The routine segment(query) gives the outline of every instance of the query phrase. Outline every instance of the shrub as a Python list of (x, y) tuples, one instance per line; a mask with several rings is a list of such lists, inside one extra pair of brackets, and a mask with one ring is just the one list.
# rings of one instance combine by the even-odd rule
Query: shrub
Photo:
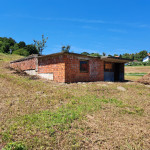
[(13, 50), (13, 54), (21, 55), (24, 56), (28, 56), (29, 54), (29, 52), (25, 49), (22, 48), (14, 51)]
[(125, 65), (130, 66), (150, 66), (150, 61), (146, 62), (130, 62), (127, 64)]
[(27, 150), (26, 146), (23, 144), (19, 142), (12, 142), (14, 143), (9, 143), (1, 150)]

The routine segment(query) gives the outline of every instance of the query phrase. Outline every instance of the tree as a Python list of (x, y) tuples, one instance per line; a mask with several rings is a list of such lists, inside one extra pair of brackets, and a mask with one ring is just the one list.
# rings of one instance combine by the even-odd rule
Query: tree
[(28, 56), (29, 54), (29, 53), (26, 49), (22, 48), (14, 51), (13, 50), (13, 54), (21, 55), (24, 56)]
[(34, 40), (33, 39), (34, 43), (34, 44), (37, 49), (40, 55), (41, 54), (42, 56), (42, 53), (45, 47), (46, 47), (46, 43), (48, 39), (48, 37), (46, 38), (45, 39), (43, 34), (42, 37), (42, 41)]
[(19, 50), (19, 46), (18, 43), (15, 43), (14, 47), (13, 45), (13, 51), (17, 50), (18, 48)]
[(72, 46), (68, 45), (66, 46), (62, 46), (62, 52), (68, 52), (68, 54), (71, 47)]
[(7, 40), (10, 45), (10, 46), (14, 46), (14, 45), (16, 42), (14, 39), (10, 38)]
[(142, 61), (144, 57), (145, 58), (146, 57), (148, 52), (145, 50), (141, 51), (140, 50), (139, 55), (140, 61)]
[(100, 57), (101, 55), (98, 53), (91, 53), (90, 56), (96, 57)]
[(30, 44), (32, 45), (28, 45), (24, 48), (29, 52), (30, 56), (32, 54), (39, 54), (39, 52), (35, 46), (36, 45)]
[(4, 53), (8, 53), (9, 51), (10, 44), (8, 43), (3, 43), (2, 48), (2, 52)]
[(118, 56), (118, 54), (114, 54), (114, 58), (116, 56)]
[(85, 55), (91, 55), (87, 52), (83, 52), (80, 54)]
[(19, 48), (22, 48), (26, 47), (26, 43), (24, 41), (20, 41), (18, 44)]
[(106, 53), (102, 52), (104, 53), (101, 55), (106, 56)]

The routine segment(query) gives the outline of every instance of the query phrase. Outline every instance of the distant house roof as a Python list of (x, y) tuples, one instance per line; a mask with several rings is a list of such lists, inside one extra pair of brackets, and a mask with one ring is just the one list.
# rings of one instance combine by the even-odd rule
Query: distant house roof
[(133, 62), (140, 62), (137, 60), (133, 60)]
[(150, 53), (146, 54), (149, 56), (150, 56)]

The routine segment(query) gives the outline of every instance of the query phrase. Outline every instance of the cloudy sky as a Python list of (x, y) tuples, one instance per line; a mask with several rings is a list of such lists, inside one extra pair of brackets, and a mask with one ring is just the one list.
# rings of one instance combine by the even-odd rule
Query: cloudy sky
[(150, 51), (150, 0), (7, 0), (3, 1), (0, 1), (0, 37), (10, 37), (14, 38), (17, 42), (24, 41), (28, 44), (33, 44), (33, 39), (40, 40), (42, 34), (48, 37), (47, 46), (43, 53), (45, 54), (49, 54), (61, 51), (61, 46), (66, 45), (70, 45), (73, 52), (78, 53), (85, 51), (90, 53), (97, 52), (101, 54), (104, 52), (107, 54), (112, 54), (133, 53), (138, 52), (141, 50), (146, 50)]

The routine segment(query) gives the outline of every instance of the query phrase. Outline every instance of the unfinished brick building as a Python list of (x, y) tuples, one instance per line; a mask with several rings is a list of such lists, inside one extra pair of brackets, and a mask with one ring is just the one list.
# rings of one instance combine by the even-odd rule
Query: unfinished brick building
[(109, 56), (97, 57), (87, 56), (79, 54), (62, 52), (60, 53), (59, 53), (47, 55), (42, 56), (34, 55), (21, 59), (11, 62), (10, 63), (10, 67), (15, 69), (18, 70), (24, 71), (29, 74), (31, 75), (35, 75), (58, 82), (67, 82), (65, 83), (74, 82), (79, 82), (100, 81), (123, 81), (124, 79), (124, 63), (130, 62), (129, 61), (129, 60), (116, 57), (107, 57)]

